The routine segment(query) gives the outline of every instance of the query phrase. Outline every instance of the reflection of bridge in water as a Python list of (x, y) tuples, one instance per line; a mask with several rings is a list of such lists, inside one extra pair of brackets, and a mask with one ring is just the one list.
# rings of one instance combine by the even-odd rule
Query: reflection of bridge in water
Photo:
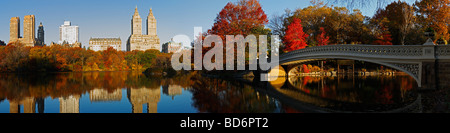
[[(329, 99), (318, 96), (311, 94), (302, 91), (303, 88), (293, 85), (291, 81), (295, 81), (295, 77), (289, 77), (292, 79), (288, 79), (284, 77), (280, 77), (275, 80), (268, 82), (261, 82), (257, 81), (251, 82), (246, 81), (246, 83), (250, 84), (255, 87), (258, 92), (268, 95), (277, 99), (284, 104), (297, 110), (302, 112), (319, 113), (328, 113), (333, 112), (342, 113), (367, 112), (374, 112), (369, 109), (365, 112), (366, 109), (359, 111), (340, 110), (333, 108), (337, 105), (346, 104), (353, 106), (362, 104), (358, 102), (354, 103), (350, 102), (355, 100), (353, 99), (347, 99), (340, 97), (336, 99)], [(377, 112), (385, 113), (408, 112), (422, 112), (421, 100), (421, 96), (418, 94), (417, 98), (404, 104), (396, 106), (382, 110), (377, 110)], [(355, 86), (351, 83), (347, 83), (343, 86)], [(318, 82), (312, 84), (322, 84), (323, 80)], [(318, 85), (320, 90), (323, 86)]]

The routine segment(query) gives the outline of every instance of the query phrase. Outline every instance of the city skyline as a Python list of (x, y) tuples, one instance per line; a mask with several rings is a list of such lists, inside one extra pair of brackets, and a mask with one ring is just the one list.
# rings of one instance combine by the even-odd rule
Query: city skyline
[[(58, 42), (59, 38), (59, 26), (66, 21), (71, 21), (72, 25), (79, 26), (80, 41), (83, 47), (88, 47), (90, 38), (119, 37), (122, 39), (122, 50), (126, 49), (126, 39), (131, 35), (130, 22), (136, 6), (141, 14), (149, 14), (149, 8), (152, 8), (154, 15), (158, 21), (157, 33), (161, 40), (160, 45), (167, 42), (176, 35), (183, 34), (188, 35), (192, 40), (194, 27), (198, 26), (203, 28), (203, 32), (207, 30), (212, 26), (217, 15), (224, 6), (229, 2), (235, 2), (238, 0), (230, 0), (210, 1), (200, 0), (186, 1), (178, 0), (169, 2), (165, 1), (144, 1), (140, 0), (126, 1), (119, 0), (109, 1), (98, 0), (96, 1), (58, 1), (54, 0), (42, 1), (33, 1), (29, 0), (21, 1), (7, 1), (0, 2), (6, 7), (0, 9), (0, 21), (0, 39), (9, 43), (9, 19), (12, 17), (30, 15), (35, 15), (37, 24), (42, 22), (45, 28), (45, 44), (49, 45), (52, 42)], [(269, 19), (275, 14), (282, 14), (285, 9), (293, 10), (311, 5), (309, 0), (299, 0), (273, 1), (261, 0), (262, 7)], [(371, 17), (372, 11), (363, 10), (363, 14)], [(19, 3), (22, 6), (11, 6)], [(148, 27), (142, 26), (143, 30)], [(21, 23), (21, 30), (23, 27), (23, 23)], [(69, 9), (66, 5), (70, 5)]]

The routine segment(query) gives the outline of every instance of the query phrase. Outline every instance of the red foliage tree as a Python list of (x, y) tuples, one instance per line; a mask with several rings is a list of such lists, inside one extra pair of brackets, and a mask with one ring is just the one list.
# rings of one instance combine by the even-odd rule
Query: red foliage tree
[[(262, 28), (268, 23), (268, 19), (260, 4), (258, 0), (240, 0), (235, 3), (229, 2), (220, 12), (217, 16), (214, 21), (213, 27), (206, 32), (206, 34), (203, 34), (203, 39), (208, 35), (218, 35), (223, 40), (222, 44), (225, 52), (226, 50), (226, 35), (242, 35), (245, 37), (251, 34), (255, 34), (255, 29)], [(202, 47), (203, 55), (218, 44), (211, 44), (211, 47), (206, 48)], [(237, 46), (235, 46), (234, 53), (237, 54)], [(224, 58), (223, 61), (226, 62), (226, 58)]]
[(326, 32), (323, 27), (320, 27), (321, 34), (316, 38), (318, 43), (318, 46), (321, 46), (328, 45), (329, 41), (329, 36), (326, 36)]
[(382, 31), (382, 33), (378, 36), (376, 41), (374, 41), (374, 44), (377, 45), (393, 45), (392, 42), (391, 34), (390, 34), (388, 30), (385, 29), (387, 28), (383, 28)]
[(264, 27), (268, 22), (267, 16), (262, 9), (260, 3), (256, 0), (241, 0), (234, 4), (230, 2), (226, 5), (221, 11), (216, 18), (213, 27), (208, 32), (209, 34), (213, 34), (221, 36), (223, 40), (226, 35), (243, 35), (245, 36), (251, 33), (252, 29), (259, 27)]
[(306, 38), (309, 36), (303, 32), (303, 28), (301, 22), (301, 20), (297, 18), (295, 18), (291, 24), (288, 27), (286, 31), (286, 34), (284, 38), (285, 48), (286, 51), (292, 51), (305, 48), (307, 46), (306, 42)]

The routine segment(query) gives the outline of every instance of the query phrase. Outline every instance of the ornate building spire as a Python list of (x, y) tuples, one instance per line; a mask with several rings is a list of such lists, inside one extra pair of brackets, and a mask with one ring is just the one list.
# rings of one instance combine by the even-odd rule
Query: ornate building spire
[(142, 35), (142, 20), (140, 16), (138, 11), (137, 6), (136, 6), (134, 14), (132, 20), (132, 35)]
[(137, 17), (140, 18), (140, 17), (137, 6), (136, 5), (135, 11), (133, 17)]
[(147, 35), (155, 36), (157, 35), (156, 30), (157, 32), (156, 27), (157, 29), (156, 24), (156, 19), (153, 14), (152, 9), (153, 8), (150, 8), (149, 13), (147, 19)]
[(149, 12), (149, 16), (153, 16), (152, 8), (150, 8)]

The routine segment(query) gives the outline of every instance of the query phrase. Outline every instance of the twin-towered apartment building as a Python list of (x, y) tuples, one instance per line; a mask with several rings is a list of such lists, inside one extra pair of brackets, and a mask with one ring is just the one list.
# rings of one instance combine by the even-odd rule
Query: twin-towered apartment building
[(28, 15), (24, 17), (24, 21), (23, 28), (24, 26), (23, 33), (23, 38), (20, 34), (20, 18), (18, 17), (12, 17), (10, 20), (10, 43), (15, 42), (19, 42), (25, 45), (26, 46), (35, 46), (37, 38), (36, 40), (35, 35), (35, 16), (33, 15)]
[[(157, 34), (157, 24), (156, 19), (153, 14), (152, 9), (149, 10), (149, 13), (147, 19), (147, 34), (143, 34), (142, 31), (142, 19), (139, 14), (137, 7), (135, 9), (134, 15), (132, 16), (131, 25), (131, 34), (126, 43), (126, 50), (128, 51), (139, 50), (143, 51), (151, 49), (158, 50), (159, 52), (160, 48), (160, 40)], [(98, 51), (106, 50), (109, 47), (113, 47), (113, 48), (118, 50), (122, 50), (121, 45), (121, 39), (119, 38), (91, 38), (89, 42), (89, 47), (91, 50)]]

